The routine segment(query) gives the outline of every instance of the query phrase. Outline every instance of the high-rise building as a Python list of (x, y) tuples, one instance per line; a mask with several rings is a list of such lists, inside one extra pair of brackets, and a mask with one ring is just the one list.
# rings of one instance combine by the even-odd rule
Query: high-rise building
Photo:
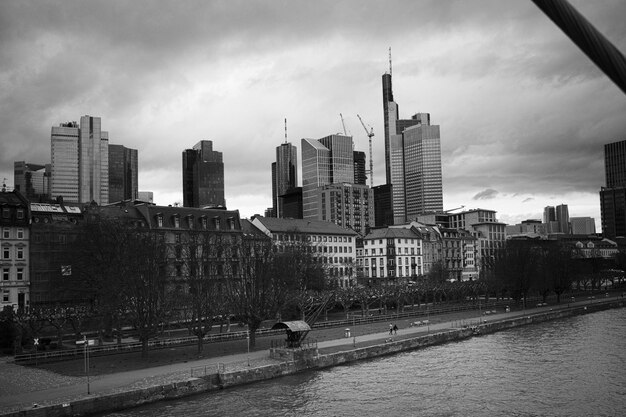
[(318, 190), (318, 205), (321, 215), (320, 220), (329, 221), (334, 223), (344, 228), (353, 230), (363, 236), (369, 233), (370, 228), (374, 223), (374, 196), (369, 186), (359, 184), (340, 183), (321, 186)]
[(109, 202), (113, 202), (138, 199), (138, 155), (137, 150), (128, 148), (121, 145), (115, 145), (109, 144), (108, 150), (109, 154)]
[(607, 144), (604, 145), (605, 170), (606, 188), (622, 187), (626, 186), (626, 140)]
[(138, 191), (138, 197), (137, 199), (141, 201), (150, 203), (154, 203), (154, 195), (152, 191)]
[(626, 140), (606, 144), (604, 145), (606, 187), (602, 187), (600, 194), (602, 232), (604, 236), (611, 239), (620, 236), (626, 236)]
[(318, 188), (325, 185), (337, 183), (354, 183), (354, 166), (352, 137), (341, 135), (331, 135), (318, 140), (310, 139), (302, 139), (302, 177), (303, 219), (320, 219), (320, 214), (318, 204)]
[(14, 161), (14, 184), (15, 190), (17, 190), (31, 202), (44, 202), (50, 200), (50, 188), (51, 164), (44, 165), (29, 163), (22, 161)]
[(366, 167), (366, 157), (365, 152), (359, 151), (353, 151), (354, 159), (354, 184), (366, 185), (367, 180)]
[(602, 187), (600, 192), (601, 218), (602, 233), (605, 238), (613, 239), (617, 237), (622, 237), (626, 236), (626, 187), (620, 187), (608, 188)]
[(298, 183), (297, 172), (297, 147), (290, 143), (286, 142), (276, 148), (276, 162), (272, 164), (272, 193), (273, 211), (276, 217), (285, 217), (284, 213), (282, 196), (297, 187)]
[(108, 204), (108, 174), (109, 176), (108, 155), (108, 132), (102, 131), (100, 117), (81, 116), (80, 125), (75, 122), (62, 123), (57, 127), (52, 127), (51, 136), (51, 198), (61, 197), (67, 202), (95, 202), (99, 204)]
[(562, 204), (555, 207), (556, 219), (558, 223), (559, 227), (559, 233), (570, 234), (569, 216), (568, 209), (568, 205)]
[(595, 223), (595, 219), (588, 217), (570, 217), (571, 230), (572, 234), (581, 234), (588, 235), (596, 233)]
[(208, 140), (199, 141), (192, 149), (185, 150), (182, 155), (183, 159), (183, 203), (184, 207), (225, 207), (224, 186), (224, 166), (222, 152), (214, 151), (212, 141)]
[(377, 227), (390, 226), (394, 224), (392, 205), (391, 197), (392, 198), (391, 184), (385, 184), (373, 187), (374, 199), (375, 224)]
[(382, 82), (383, 86), (383, 102), (385, 137), (385, 156), (387, 184), (392, 184), (391, 195), (394, 223), (398, 225), (427, 212), (443, 210), (443, 199), (440, 138), (440, 126), (430, 124), (430, 113), (417, 113), (410, 119), (399, 119), (399, 106), (393, 100), (391, 73), (383, 74)]

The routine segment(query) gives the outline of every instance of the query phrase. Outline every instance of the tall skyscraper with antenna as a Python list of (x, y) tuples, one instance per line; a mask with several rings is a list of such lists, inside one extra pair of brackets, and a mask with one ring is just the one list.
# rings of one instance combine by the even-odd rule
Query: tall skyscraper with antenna
[(279, 218), (284, 217), (284, 213), (283, 202), (281, 197), (296, 188), (298, 183), (298, 174), (297, 147), (288, 142), (287, 135), (287, 121), (285, 118), (285, 142), (276, 148), (276, 162), (272, 163), (272, 198), (274, 215)]
[(410, 119), (399, 119), (399, 105), (394, 101), (392, 87), (391, 48), (388, 61), (390, 65), (389, 72), (382, 75), (385, 149), (386, 180), (391, 186), (391, 202), (393, 214), (394, 224), (398, 224), (413, 220), (417, 215), (429, 212), (443, 211), (442, 173), (441, 164), (440, 126), (430, 124), (430, 113), (417, 113)]

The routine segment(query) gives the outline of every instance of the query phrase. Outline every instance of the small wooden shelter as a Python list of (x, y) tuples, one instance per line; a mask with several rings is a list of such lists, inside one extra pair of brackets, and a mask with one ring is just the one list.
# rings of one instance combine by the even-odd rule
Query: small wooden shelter
[(286, 333), (287, 337), (286, 342), (286, 346), (290, 348), (299, 348), (302, 342), (306, 336), (311, 330), (310, 326), (304, 321), (287, 321), (285, 322), (279, 322), (272, 326), (272, 330), (277, 329), (286, 329)]

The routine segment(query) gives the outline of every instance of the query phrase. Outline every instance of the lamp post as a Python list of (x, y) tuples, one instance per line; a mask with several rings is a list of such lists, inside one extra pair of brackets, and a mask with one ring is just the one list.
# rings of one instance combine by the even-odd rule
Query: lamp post
[(355, 315), (353, 315), (353, 347), (356, 347), (356, 330), (355, 319)]
[(93, 340), (87, 340), (86, 336), (85, 334), (82, 341), (77, 341), (76, 344), (79, 345), (83, 344), (84, 353), (84, 357), (85, 371), (87, 379), (87, 394), (90, 394), (90, 388), (89, 365), (89, 353), (88, 348), (89, 344), (93, 343)]
[(250, 365), (250, 331), (248, 326), (247, 333), (247, 356), (248, 368)]

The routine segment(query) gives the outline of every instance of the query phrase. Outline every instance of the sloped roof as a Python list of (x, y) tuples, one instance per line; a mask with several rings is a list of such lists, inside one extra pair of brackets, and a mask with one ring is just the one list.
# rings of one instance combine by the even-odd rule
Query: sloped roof
[(292, 331), (310, 331), (311, 329), (307, 323), (303, 321), (288, 321), (284, 322), (279, 322), (273, 325), (271, 329), (273, 330), (278, 329), (288, 329)]
[(352, 230), (345, 229), (331, 222), (316, 220), (290, 219), (278, 218), (274, 218), (258, 216), (254, 220), (259, 222), (268, 230), (272, 233), (295, 233), (295, 232), (311, 234), (327, 234), (353, 236), (357, 236), (359, 234)]
[(369, 234), (365, 236), (364, 240), (371, 239), (375, 239), (398, 238), (407, 238), (414, 239), (420, 237), (410, 229), (402, 228), (382, 228), (380, 229), (375, 229), (371, 230)]

